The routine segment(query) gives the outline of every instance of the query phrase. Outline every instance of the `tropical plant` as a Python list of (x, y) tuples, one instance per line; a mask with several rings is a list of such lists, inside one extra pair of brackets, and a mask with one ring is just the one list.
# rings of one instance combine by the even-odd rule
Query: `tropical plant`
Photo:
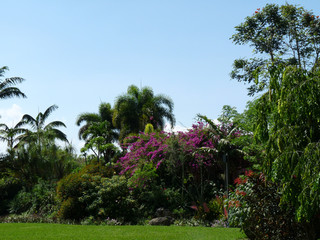
[[(89, 127), (94, 123), (100, 123), (105, 122), (109, 123), (105, 126), (110, 128), (105, 130), (110, 130), (114, 131), (115, 129), (112, 125), (112, 121), (113, 113), (114, 111), (109, 103), (101, 103), (99, 107), (99, 112), (97, 113), (90, 113), (86, 112), (79, 115), (76, 121), (77, 126), (79, 126), (84, 123), (84, 124), (79, 130), (79, 139), (87, 140), (90, 136), (90, 131), (88, 131)], [(115, 134), (110, 136), (113, 142), (114, 141), (115, 141), (117, 136)]]
[[(233, 180), (240, 174), (244, 172), (244, 170), (250, 166), (250, 163), (244, 160), (244, 156), (246, 153), (242, 150), (243, 146), (237, 144), (239, 138), (246, 134), (236, 125), (232, 121), (233, 118), (238, 115), (237, 111), (229, 106), (224, 106), (222, 110), (222, 115), (218, 119), (220, 123), (216, 123), (204, 115), (198, 115), (199, 120), (204, 122), (207, 126), (209, 132), (209, 136), (212, 141), (215, 142), (215, 148), (214, 150), (218, 159), (219, 159), (222, 166), (223, 161), (225, 165), (225, 187), (227, 191), (230, 180)], [(200, 151), (212, 151), (212, 149), (205, 148), (201, 148)]]
[(133, 85), (128, 87), (127, 93), (122, 95), (118, 96), (115, 102), (113, 120), (114, 125), (120, 129), (120, 134), (119, 138), (121, 142), (128, 134), (137, 134), (144, 131), (147, 124), (153, 124), (154, 129), (158, 129), (163, 130), (165, 126), (165, 119), (169, 121), (172, 127), (173, 127), (175, 123), (175, 119), (173, 113), (173, 104), (172, 100), (168, 97), (162, 94), (154, 95), (153, 91), (150, 87), (145, 87), (141, 89)]
[(25, 129), (23, 135), (20, 139), (27, 143), (34, 142), (39, 146), (43, 145), (45, 141), (53, 141), (56, 139), (66, 142), (68, 142), (67, 137), (62, 131), (55, 127), (67, 127), (64, 123), (60, 121), (53, 121), (47, 124), (44, 124), (52, 112), (59, 107), (55, 105), (53, 105), (46, 109), (45, 113), (39, 112), (35, 118), (28, 114), (23, 115), (22, 120), (17, 124), (18, 128), (23, 126), (28, 125), (30, 126), (31, 130)]
[(320, 43), (320, 21), (319, 16), (315, 16), (312, 12), (290, 4), (286, 4), (281, 6), (274, 4), (267, 4), (263, 9), (258, 8), (252, 16), (248, 16), (243, 23), (235, 27), (236, 32), (231, 38), (235, 44), (243, 45), (248, 44), (254, 48), (254, 52), (258, 57), (247, 59), (237, 59), (234, 61), (233, 70), (230, 77), (239, 81), (243, 81), (252, 85), (248, 88), (249, 95), (253, 95), (264, 90), (268, 90), (270, 83), (270, 73), (268, 70), (270, 66), (282, 63), (286, 65), (293, 65), (299, 68), (312, 70), (319, 65)]
[(228, 220), (231, 227), (240, 227), (249, 239), (273, 239), (277, 240), (288, 239), (315, 239), (314, 233), (307, 235), (308, 233), (303, 227), (303, 223), (298, 223), (294, 218), (294, 209), (290, 202), (285, 203), (285, 206), (280, 206), (281, 193), (278, 190), (279, 185), (277, 183), (266, 180), (264, 175), (248, 171), (245, 176), (241, 176), (235, 180), (236, 188), (230, 195), (226, 203), (228, 210)]
[(117, 150), (116, 146), (113, 143), (117, 142), (118, 136), (118, 131), (113, 127), (112, 122), (112, 117), (114, 111), (109, 103), (101, 103), (99, 107), (99, 113), (83, 113), (78, 116), (76, 123), (79, 127), (82, 123), (86, 123), (79, 129), (79, 138), (85, 140), (85, 145), (82, 151), (84, 152), (90, 150), (94, 153), (99, 162), (101, 154), (105, 162), (109, 162), (114, 155), (116, 154)]
[[(15, 97), (21, 97), (26, 98), (26, 95), (22, 92), (16, 87), (13, 86), (24, 81), (24, 79), (19, 77), (11, 77), (9, 78), (1, 79), (0, 82), (0, 99), (5, 99)], [(4, 73), (9, 70), (8, 67), (5, 66), (0, 68), (0, 77), (4, 77)]]
[(20, 128), (19, 127), (19, 123), (15, 125), (16, 126), (9, 128), (6, 124), (2, 123), (1, 125), (0, 123), (0, 140), (7, 143), (8, 150), (11, 150), (16, 146), (15, 143), (19, 142), (19, 134), (24, 133), (24, 129)]
[[(280, 7), (276, 5), (267, 5), (262, 11), (258, 10), (254, 16), (248, 17), (244, 23), (236, 27), (237, 33), (232, 37), (235, 42), (241, 44), (252, 44), (257, 52), (264, 53), (263, 65), (256, 61), (249, 62), (245, 61), (235, 62), (235, 71), (232, 76), (239, 80), (253, 83), (249, 90), (249, 95), (265, 90), (257, 100), (254, 132), (255, 140), (265, 145), (265, 155), (263, 171), (269, 179), (279, 183), (279, 190), (281, 194), (281, 205), (291, 203), (295, 210), (295, 217), (301, 222), (310, 223), (306, 225), (310, 232), (317, 230), (314, 224), (319, 221), (320, 203), (319, 173), (320, 169), (319, 159), (320, 155), (320, 129), (319, 124), (320, 109), (319, 94), (320, 80), (319, 76), (320, 28), (320, 20), (310, 12), (292, 5), (287, 4)], [(287, 54), (291, 51), (291, 57)], [(316, 237), (320, 236), (318, 232)]]

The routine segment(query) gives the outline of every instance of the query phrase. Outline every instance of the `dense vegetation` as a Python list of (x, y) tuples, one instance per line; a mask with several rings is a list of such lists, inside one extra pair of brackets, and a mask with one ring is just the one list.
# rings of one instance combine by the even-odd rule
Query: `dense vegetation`
[[(58, 107), (53, 105), (35, 117), (26, 114), (17, 125), (11, 128), (4, 124), (0, 124), (0, 139), (8, 144), (7, 152), (0, 158), (0, 212), (2, 221), (21, 221), (72, 222), (86, 224), (142, 224), (154, 222), (155, 218), (165, 220), (163, 224), (241, 227), (249, 239), (316, 239), (320, 237), (320, 166), (318, 160), (320, 156), (320, 112), (320, 71), (319, 67), (320, 41), (320, 19), (309, 11), (297, 6), (268, 4), (262, 9), (258, 9), (236, 28), (236, 33), (230, 38), (237, 44), (248, 44), (254, 48), (256, 56), (251, 59), (236, 59), (230, 76), (239, 81), (249, 83), (248, 94), (256, 96), (243, 113), (239, 113), (231, 106), (224, 106), (217, 122), (199, 114), (197, 123), (185, 132), (163, 132), (166, 120), (174, 127), (173, 102), (167, 95), (154, 95), (152, 88), (139, 88), (133, 85), (128, 87), (127, 93), (116, 98), (113, 108), (110, 103), (101, 103), (98, 113), (80, 113), (75, 123), (80, 127), (79, 138), (86, 141), (80, 157), (75, 154), (65, 135), (59, 128), (66, 127), (62, 121), (54, 121), (46, 124), (46, 119)], [(18, 78), (8, 78), (0, 81), (0, 98), (26, 97), (19, 89), (13, 86), (24, 79)], [(58, 145), (57, 140), (66, 142), (64, 149)], [(3, 67), (0, 72), (2, 78), (7, 68)]]

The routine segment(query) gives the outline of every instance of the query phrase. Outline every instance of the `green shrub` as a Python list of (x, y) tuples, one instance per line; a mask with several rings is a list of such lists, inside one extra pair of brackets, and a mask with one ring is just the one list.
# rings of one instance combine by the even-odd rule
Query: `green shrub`
[(32, 213), (30, 214), (46, 215), (51, 214), (55, 209), (56, 202), (55, 201), (55, 188), (54, 184), (52, 184), (43, 180), (39, 179), (37, 184), (35, 184), (33, 188), (29, 191), (25, 188), (19, 191), (17, 195), (10, 201), (9, 205), (9, 209), (10, 213), (19, 214), (25, 212)]
[(95, 187), (95, 191), (86, 193), (87, 198), (92, 199), (92, 203), (88, 207), (89, 212), (98, 218), (106, 219), (107, 218), (122, 220), (125, 222), (134, 222), (137, 215), (137, 207), (136, 202), (133, 198), (129, 190), (128, 185), (128, 180), (123, 176), (116, 175), (111, 178), (101, 178), (101, 183)]
[(84, 217), (83, 206), (74, 198), (69, 198), (65, 200), (61, 203), (61, 204), (57, 215), (59, 219), (67, 219), (78, 220)]
[(3, 215), (8, 213), (9, 211), (9, 204), (10, 202), (14, 197), (21, 189), (22, 188), (22, 184), (20, 180), (14, 177), (11, 176), (7, 176), (0, 179), (0, 215)]
[(79, 220), (91, 217), (93, 217), (95, 221), (101, 221), (108, 218), (114, 219), (118, 219), (131, 222), (135, 219), (137, 207), (129, 189), (127, 179), (123, 176), (116, 175), (110, 178), (103, 177), (99, 175), (100, 171), (96, 167), (88, 166), (78, 172), (69, 175), (59, 181), (57, 189), (57, 193), (60, 204), (58, 215), (59, 219), (66, 219)]
[(12, 213), (21, 213), (25, 212), (31, 208), (32, 204), (32, 196), (31, 192), (27, 192), (25, 188), (22, 189), (22, 190), (18, 192), (18, 193), (14, 198), (9, 204), (9, 212)]
[(238, 185), (234, 192), (230, 194), (230, 198), (228, 202), (229, 208), (229, 222), (231, 226), (239, 226), (249, 238), (254, 240), (273, 239), (279, 240), (290, 239), (310, 239), (306, 234), (301, 223), (295, 221), (294, 209), (288, 204), (280, 206), (281, 193), (277, 191), (278, 187), (276, 183), (265, 180), (264, 176), (262, 175), (250, 173), (246, 178), (238, 179)]
[(59, 219), (65, 219), (80, 220), (88, 215), (85, 203), (84, 201), (80, 201), (80, 198), (83, 198), (84, 193), (89, 191), (91, 189), (95, 189), (92, 186), (94, 183), (92, 175), (80, 172), (70, 174), (65, 177), (58, 182), (57, 191), (57, 197), (60, 202), (59, 210), (57, 215)]

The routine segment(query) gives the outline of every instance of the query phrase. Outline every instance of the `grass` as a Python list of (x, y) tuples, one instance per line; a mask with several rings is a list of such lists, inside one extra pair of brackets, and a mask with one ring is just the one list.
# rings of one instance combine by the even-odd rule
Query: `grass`
[(0, 239), (28, 240), (43, 239), (49, 240), (54, 239), (65, 240), (63, 239), (74, 240), (79, 240), (83, 239), (98, 240), (102, 239), (111, 240), (167, 240), (171, 239), (178, 240), (198, 240), (230, 240), (243, 239), (245, 236), (241, 233), (239, 229), (233, 228), (216, 228), (194, 227), (184, 227), (172, 226), (168, 227), (160, 226), (94, 226), (74, 225), (52, 224), (14, 223), (2, 223), (0, 226)]

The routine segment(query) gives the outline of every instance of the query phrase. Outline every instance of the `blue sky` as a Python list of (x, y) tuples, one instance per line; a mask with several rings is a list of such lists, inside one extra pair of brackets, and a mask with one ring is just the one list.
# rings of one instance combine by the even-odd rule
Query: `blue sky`
[(246, 86), (230, 79), (229, 75), (233, 60), (240, 57), (251, 56), (253, 50), (245, 46), (236, 46), (229, 39), (234, 32), (234, 27), (242, 22), (246, 16), (252, 15), (257, 8), (261, 8), (267, 3), (283, 4), (286, 2), (300, 5), (320, 15), (320, 6), (315, 0), (295, 1), (234, 0), (224, 1), (202, 0), (195, 1), (187, 0), (93, 0), (89, 1), (79, 0), (59, 0), (51, 1), (19, 0), (1, 1), (0, 40), (0, 66), (8, 66), (10, 70), (5, 77), (19, 76), (27, 80), (18, 86), (28, 97), (27, 99), (14, 99), (2, 100), (0, 107), (1, 121), (13, 126), (25, 113), (35, 116), (55, 103), (60, 108), (53, 112), (49, 121), (60, 120), (67, 124), (67, 129), (62, 129), (79, 152), (81, 145), (77, 135), (79, 128), (75, 124), (77, 116), (84, 112), (97, 112), (100, 102), (108, 102), (112, 104), (117, 96), (126, 92), (128, 85), (150, 86), (156, 94), (165, 94), (172, 98), (175, 105), (174, 112), (178, 126), (191, 126), (195, 121), (196, 114), (201, 113), (213, 119), (217, 118), (221, 111), (223, 105), (235, 106), (239, 112), (243, 111), (247, 101), (251, 99), (247, 95)]

